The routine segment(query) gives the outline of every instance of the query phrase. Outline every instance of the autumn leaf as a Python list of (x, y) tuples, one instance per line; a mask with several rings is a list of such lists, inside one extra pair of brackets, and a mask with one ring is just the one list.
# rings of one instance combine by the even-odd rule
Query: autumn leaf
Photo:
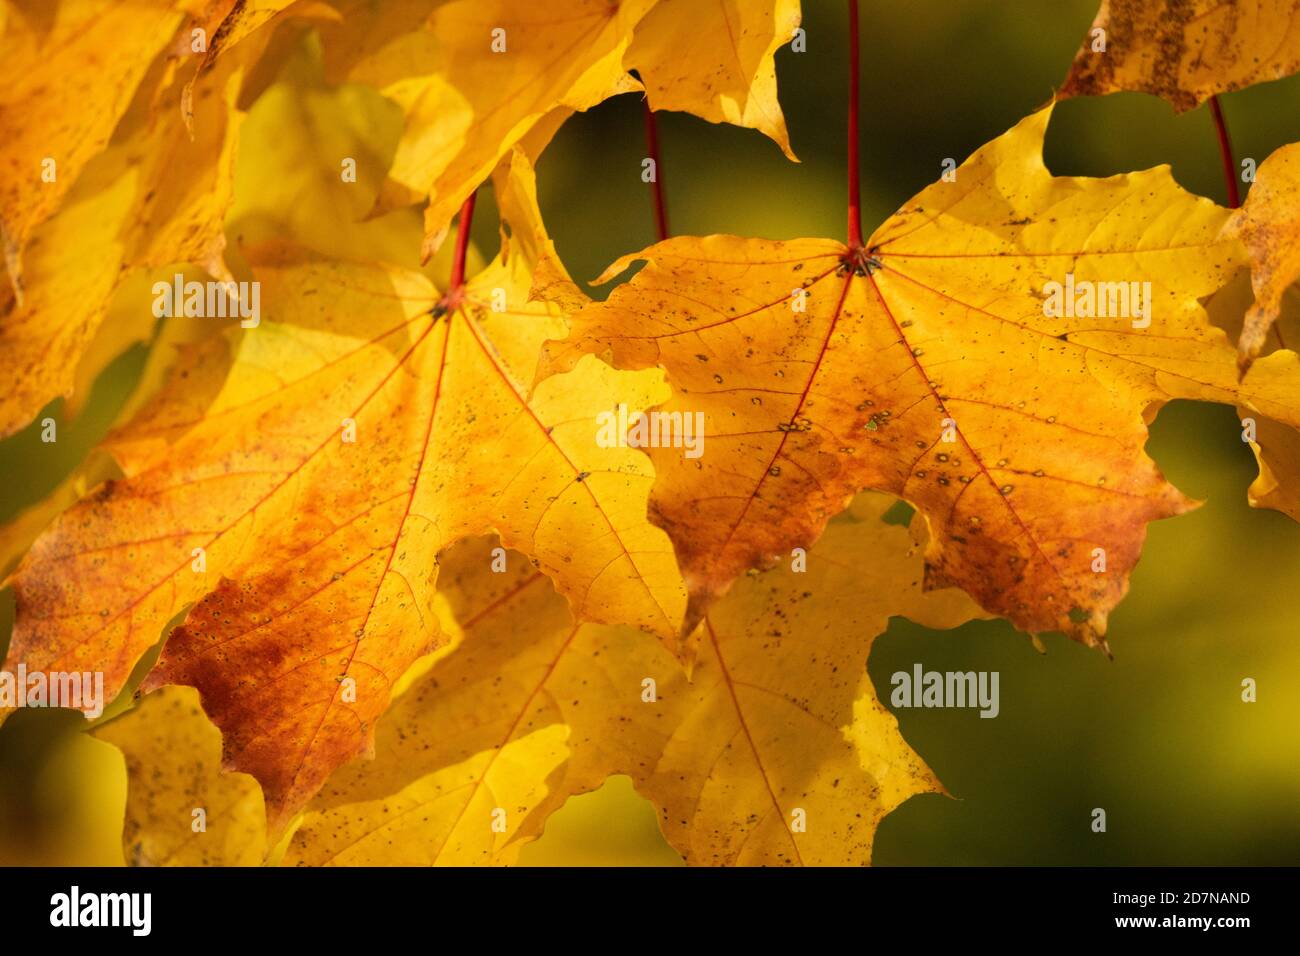
[(407, 124), (373, 212), (382, 213), (429, 198), (425, 213), (425, 260), (440, 246), (456, 210), (525, 136), (556, 109), (584, 110), (615, 94), (637, 88), (621, 63), (634, 26), (654, 0), (562, 0), (541, 5), (513, 0), (455, 0), (449, 3), (379, 4), (353, 0), (342, 5), (342, 22), (321, 31), (331, 78), (368, 83), (402, 107)]
[(784, 567), (741, 582), (704, 620), (700, 658), (689, 680), (660, 644), (631, 629), (577, 624), (544, 579), (513, 562), (505, 574), (489, 571), (488, 543), (474, 543), (445, 558), (447, 587), (464, 631), (455, 648), (415, 681), (379, 725), (375, 761), (345, 767), (329, 782), (291, 841), (284, 862), (304, 865), (509, 863), (567, 796), (594, 789), (611, 773), (626, 773), (659, 810), (664, 834), (690, 864), (866, 864), (878, 819), (912, 794), (942, 789), (901, 737), (894, 718), (876, 699), (864, 667), (872, 640), (897, 613), (936, 627), (953, 627), (979, 612), (960, 591), (922, 593), (922, 556), (905, 529), (879, 520), (892, 499), (867, 494), (831, 526), (806, 559), (806, 571)]
[[(755, 128), (769, 136), (793, 159), (777, 97), (773, 52), (790, 38), (799, 21), (798, 0), (717, 0), (703, 5), (665, 0), (561, 0), (541, 6), (519, 0), (457, 0), (447, 3), (413, 2), (378, 5), (361, 0), (338, 0), (342, 20), (321, 30), (331, 79), (369, 83), (403, 108), (406, 127), (373, 214), (422, 201), (426, 197), (424, 259), (440, 248), (456, 210), (514, 147), (534, 139), (533, 157), (563, 120), (614, 95), (643, 88), (627, 71), (635, 68), (655, 109), (687, 110), (709, 120)], [(730, 40), (720, 47), (716, 39), (725, 29)]]
[(1292, 0), (1104, 0), (1074, 61), (1059, 96), (1100, 95), (1125, 90), (1150, 93), (1166, 99), (1179, 113), (1191, 109), (1213, 95), (1288, 76), (1300, 69), (1300, 7)]
[(549, 573), (582, 619), (632, 623), (671, 639), (679, 628), (685, 599), (667, 538), (644, 518), (651, 473), (645, 457), (633, 449), (597, 446), (593, 423), (598, 412), (622, 402), (639, 409), (665, 397), (660, 373), (618, 373), (593, 360), (525, 397), (541, 343), (566, 328), (556, 307), (527, 303), (531, 261), (521, 250), (543, 246), (530, 166), (518, 156), (498, 200), (517, 242), (452, 297), (440, 297), (423, 276), (398, 268), (328, 260), (281, 245), (249, 253), (270, 320), (193, 349), (153, 404), (108, 444), (128, 478), (105, 486), (62, 517), (39, 539), (12, 578), (17, 614), (9, 657), (33, 668), (102, 670), (111, 696), (168, 620), (192, 602), (198, 602), (170, 639), (146, 686), (183, 682), (200, 688), (204, 708), (223, 732), (227, 761), (261, 781), (275, 832), (338, 764), (365, 750), (392, 681), (439, 639), (431, 608), (437, 551), (461, 537), (494, 531)]
[[(794, 160), (776, 85), (777, 50), (802, 38), (799, 0), (0, 0), (1, 342), (13, 382), (0, 399), (0, 437), (15, 433), (61, 396), (60, 419), (75, 418), (94, 380), (135, 341), (150, 346), (110, 437), (77, 465), (49, 454), (51, 494), (0, 528), (0, 572), (17, 616), (2, 669), (104, 679), (88, 714), (117, 699), (90, 734), (121, 752), (129, 777), (122, 851), (131, 865), (513, 865), (567, 800), (624, 776), (653, 807), (665, 837), (688, 864), (869, 864), (878, 822), (913, 794), (944, 790), (877, 696), (865, 663), (893, 614), (939, 628), (996, 613), (1033, 635), (1054, 630), (1106, 651), (1107, 614), (1125, 595), (1150, 522), (1194, 507), (1144, 451), (1150, 424), (1172, 398), (1231, 404), (1260, 469), (1249, 501), (1300, 518), (1300, 367), (1292, 146), (1264, 162), (1248, 205), (1234, 213), (1182, 191), (1166, 167), (1103, 179), (1051, 176), (1041, 157), (1050, 108), (1025, 119), (860, 238), (859, 4), (848, 3), (849, 240), (678, 237), (616, 260), (601, 280), (644, 266), (599, 303), (573, 282), (542, 222), (532, 166), (570, 117), (622, 92), (644, 91), (650, 154), (658, 161), (653, 110), (676, 110), (762, 132)], [(1142, 88), (1186, 110), (1209, 96), (1296, 71), (1295, 2), (1103, 3), (1062, 95)], [(499, 253), (487, 264), (470, 238), (476, 199), (488, 181), (501, 220)], [(157, 280), (197, 280), (208, 302), (159, 308)], [(210, 315), (218, 281), (238, 278), (248, 316)], [(659, 235), (668, 236), (659, 176), (651, 186)], [(1216, 104), (1230, 198), (1234, 159)], [(892, 517), (900, 501), (916, 509), (907, 529)]]
[[(90, 456), (52, 492), (40, 501), (26, 509), (0, 529), (0, 576), (6, 576), (18, 563), (41, 532), (61, 513), (74, 505), (104, 481), (121, 476), (111, 456), (97, 451)], [(4, 720), (4, 712), (0, 710), (0, 721)]]
[[(286, 53), (276, 81), (260, 95), (241, 128), (239, 159), (235, 169), (234, 198), (227, 215), (232, 268), (239, 272), (240, 246), (254, 246), (272, 240), (288, 240), (333, 258), (366, 259), (418, 269), (422, 227), (419, 211), (408, 207), (362, 222), (373, 205), (402, 132), (402, 110), (366, 85), (347, 83), (333, 87), (325, 81), (320, 44), (299, 39)], [(447, 276), (451, 260), (449, 254), (432, 263), (427, 275)], [(484, 264), (480, 258), (470, 258), (475, 272)]]
[(1252, 280), (1255, 302), (1247, 313), (1238, 344), (1239, 361), (1243, 370), (1248, 368), (1263, 347), (1266, 336), (1278, 318), (1284, 293), (1300, 278), (1300, 202), (1297, 197), (1300, 186), (1300, 143), (1279, 148), (1258, 168), (1256, 180), (1243, 207), (1235, 212), (1225, 228), (1227, 233), (1240, 239), (1246, 247), (1252, 263)]
[(717, 124), (722, 122), (757, 129), (775, 141), (789, 159), (795, 160), (777, 93), (774, 55), (777, 49), (790, 42), (800, 22), (800, 0), (706, 0), (660, 0), (636, 27), (634, 40), (623, 62), (641, 77), (651, 109), (688, 111)]
[(203, 38), (209, 37), (203, 55), (181, 93), (180, 108), (187, 128), (192, 136), (194, 129), (194, 104), (195, 88), (213, 68), (219, 58), (246, 39), (263, 33), (263, 47), (271, 28), (278, 22), (290, 17), (317, 18), (327, 21), (338, 21), (337, 11), (321, 0), (218, 0), (213, 0), (199, 20), (206, 25), (191, 32), (191, 48), (194, 52), (196, 35)]
[(131, 711), (95, 729), (92, 735), (122, 752), (126, 765), (129, 783), (123, 831), (123, 851), (129, 866), (260, 866), (268, 851), (263, 797), (255, 780), (243, 773), (221, 771), (221, 734), (203, 714), (196, 691), (186, 687), (167, 687), (142, 699)]
[[(1260, 414), (1251, 408), (1238, 407), (1243, 441), (1248, 442), (1258, 464), (1259, 474), (1247, 491), (1250, 506), (1281, 511), (1296, 520), (1300, 520), (1300, 432)], [(1205, 304), (1211, 323), (1225, 331), (1229, 339), (1238, 341), (1238, 362), (1242, 361), (1243, 330), (1248, 320), (1258, 316), (1257, 301), (1252, 294), (1251, 276), (1245, 270)], [(1259, 334), (1260, 338), (1259, 355), (1287, 351), (1287, 343), (1300, 342), (1300, 287), (1293, 285), (1278, 296), (1275, 309), (1271, 310)], [(1243, 218), (1239, 210), (1224, 229), (1229, 233)]]
[[(89, 162), (61, 210), (34, 231), (28, 245), (23, 282), (27, 292), (20, 303), (12, 292), (0, 292), (0, 343), (17, 373), (15, 384), (0, 401), (0, 437), (23, 427), (51, 398), (71, 396), (78, 381), (91, 380), (116, 353), (104, 351), (88, 369), (78, 366), (95, 341), (118, 289), (137, 272), (190, 261), (219, 276), (225, 276), (223, 219), (230, 203), (241, 113), (235, 105), (250, 65), (256, 61), (265, 38), (256, 38), (215, 68), (195, 107), (197, 119), (192, 137), (178, 108), (184, 82), (179, 75), (159, 69), (160, 92), (144, 86), (107, 150)], [(136, 309), (128, 317), (129, 331), (115, 330), (119, 344), (148, 337), (155, 319), (150, 309)], [(177, 167), (187, 169), (185, 177), (174, 174)]]
[(210, 0), (196, 18), (196, 29), (203, 30), (205, 41), (203, 53), (190, 84), (191, 90), (195, 80), (207, 73), (224, 53), (265, 26), (290, 7), (296, 4), (301, 8), (311, 8), (316, 15), (336, 19), (338, 15), (324, 12), (331, 9), (324, 3), (303, 3), (298, 0)]
[[(975, 153), (949, 182), (935, 183), (882, 225), (860, 251), (820, 238), (775, 242), (726, 236), (673, 239), (614, 262), (605, 280), (642, 258), (649, 264), (602, 303), (593, 303), (574, 318), (570, 340), (551, 344), (543, 372), (564, 369), (586, 352), (608, 356), (618, 368), (664, 367), (675, 393), (663, 411), (703, 414), (708, 451), (687, 463), (676, 449), (649, 448), (657, 474), (651, 517), (671, 536), (691, 594), (690, 626), (740, 573), (810, 544), (858, 489), (873, 488), (903, 497), (921, 510), (930, 528), (927, 576), (932, 586), (958, 586), (1029, 633), (1060, 631), (1102, 646), (1107, 612), (1123, 597), (1149, 522), (1191, 507), (1144, 453), (1147, 411), (1174, 397), (1243, 404), (1292, 427), (1300, 423), (1294, 352), (1269, 356), (1240, 383), (1226, 335), (1208, 325), (1198, 299), (1216, 291), (1242, 262), (1240, 248), (1219, 234), (1228, 212), (1179, 188), (1164, 168), (1103, 179), (1052, 177), (1041, 162), (1041, 144), (1051, 110), (1040, 111)], [(1131, 315), (1116, 316), (1119, 292), (1132, 293)]]
[(1267, 508), (1283, 512), (1295, 520), (1300, 521), (1300, 437), (1295, 430), (1262, 417), (1256, 422), (1257, 434), (1251, 446), (1259, 467), (1259, 475), (1249, 488), (1249, 501), (1252, 507)]
[[(219, 63), (212, 48), (201, 61), (203, 80), (195, 86), (200, 64), (186, 29), (155, 59), (156, 45), (129, 49), (143, 59), (132, 81), (133, 101), (105, 116), (97, 99), (69, 89), (67, 97), (86, 113), (78, 123), (111, 121), (112, 140), (77, 140), (75, 169), (57, 160), (57, 183), (77, 182), (64, 199), (53, 184), (34, 187), (23, 195), (48, 195), (52, 217), (31, 229), (21, 275), (16, 257), (9, 267), (15, 290), (0, 291), (0, 343), (18, 370), (17, 383), (0, 401), (0, 437), (13, 433), (54, 397), (65, 397), (73, 410), (84, 396), (74, 390), (94, 378), (129, 343), (149, 339), (155, 320), (150, 310), (131, 309), (124, 325), (100, 334), (119, 289), (144, 271), (190, 263), (219, 278), (231, 278), (225, 260), (224, 218), (232, 200), (235, 162), (244, 112), (238, 106), (282, 16), (319, 15), (320, 4), (277, 0), (220, 1), (176, 5), (226, 37)], [(63, 0), (55, 19), (72, 18), (69, 28), (89, 36), (100, 30), (154, 33), (163, 29), (153, 20), (140, 19), (149, 2), (111, 5), (113, 13), (88, 26), (83, 12), (99, 5)], [(41, 132), (40, 126), (20, 120), (17, 111), (38, 109), (15, 99), (13, 115), (21, 130)], [(69, 69), (50, 83), (103, 82)], [(17, 83), (15, 94), (36, 98), (39, 92)], [(0, 105), (0, 131), (5, 129), (5, 111)], [(49, 109), (42, 87), (40, 112)], [(132, 10), (135, 21), (115, 19)], [(175, 29), (170, 18), (163, 40)], [(74, 45), (75, 55), (85, 56), (84, 48)], [(43, 42), (66, 42), (57, 36)], [(101, 97), (108, 87), (95, 86)]]
[[(28, 287), (20, 305), (14, 289), (0, 288), (0, 344), (14, 379), (0, 399), (0, 437), (7, 437), (25, 426), (52, 397), (70, 394), (76, 380), (75, 369), (82, 353), (88, 348), (106, 312), (118, 280), (123, 250), (117, 233), (132, 208), (133, 186), (130, 177), (109, 178), (101, 190), (79, 189), (56, 217), (37, 229), (35, 239), (27, 251), (23, 282)], [(85, 256), (84, 247), (96, 250), (97, 255)]]
[(182, 19), (170, 0), (135, 0), (107, 5), (93, 0), (62, 0), (58, 4), (10, 2), (0, 42), (0, 234), (10, 281), (20, 301), (24, 293), (23, 252), (34, 230), (57, 210), (87, 163), (106, 146), (119, 119), (127, 109), (151, 62), (172, 36)]

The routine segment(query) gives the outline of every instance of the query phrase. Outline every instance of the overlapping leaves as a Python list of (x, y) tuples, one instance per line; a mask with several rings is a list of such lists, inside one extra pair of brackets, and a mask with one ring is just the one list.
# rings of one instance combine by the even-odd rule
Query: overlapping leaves
[[(0, 556), (9, 563), (54, 513), (11, 579), (18, 615), (6, 668), (103, 671), (111, 695), (175, 620), (137, 709), (96, 732), (125, 753), (132, 780), (124, 840), (136, 864), (259, 863), (305, 808), (284, 858), (295, 864), (512, 862), (563, 800), (622, 773), (657, 807), (666, 838), (691, 863), (868, 863), (876, 822), (910, 794), (940, 787), (873, 694), (862, 664), (892, 613), (944, 628), (989, 611), (1030, 632), (1059, 631), (1103, 647), (1107, 613), (1124, 595), (1149, 522), (1191, 507), (1144, 453), (1147, 423), (1170, 398), (1232, 403), (1259, 425), (1253, 501), (1296, 514), (1300, 375), (1283, 333), (1296, 274), (1290, 146), (1264, 164), (1249, 203), (1235, 215), (1181, 190), (1164, 168), (1102, 180), (1051, 176), (1040, 159), (1049, 110), (1032, 115), (889, 217), (860, 249), (826, 239), (676, 238), (617, 260), (607, 279), (641, 259), (649, 265), (602, 303), (590, 302), (566, 274), (540, 220), (531, 164), (567, 117), (621, 92), (643, 90), (651, 105), (757, 129), (794, 157), (776, 94), (775, 55), (800, 23), (795, 0), (570, 0), (549, 4), (471, 0), (188, 0), (3, 2), (0, 113), (0, 214), (9, 283), (0, 295), (0, 342), (19, 374), (0, 406), (0, 432), (13, 432), (150, 328), (137, 318), (105, 336), (104, 322), (150, 270), (177, 265), (261, 283), (262, 323), (200, 337), (146, 375), (156, 393), (59, 492), (12, 527)], [(1107, 32), (1106, 60), (1085, 44), (1063, 93), (1147, 89), (1186, 109), (1212, 94), (1294, 72), (1294, 3), (1246, 2), (1156, 8), (1105, 0), (1095, 26)], [(255, 139), (294, 129), (300, 141), (275, 167), (291, 198), (250, 203), (234, 161), (249, 102), (309, 26), (335, 88), (272, 89), (276, 118)], [(504, 229), (500, 255), (448, 289), (415, 266), (439, 250), (458, 207), (493, 176)], [(596, 416), (617, 406), (704, 415), (707, 455), (597, 442)], [(1132, 295), (1127, 313), (1047, 306), (1052, 283)], [(1250, 265), (1256, 301), (1211, 324), (1202, 305)], [(916, 538), (879, 520), (892, 495), (917, 506)], [(85, 55), (90, 28), (124, 37), (101, 60)], [(338, 165), (359, 161), (358, 190), (339, 186)], [(1264, 52), (1265, 24), (1291, 24)], [(39, 98), (45, 122), (16, 121)], [(193, 840), (195, 806), (212, 827)], [(50, 153), (59, 175), (39, 180)]]

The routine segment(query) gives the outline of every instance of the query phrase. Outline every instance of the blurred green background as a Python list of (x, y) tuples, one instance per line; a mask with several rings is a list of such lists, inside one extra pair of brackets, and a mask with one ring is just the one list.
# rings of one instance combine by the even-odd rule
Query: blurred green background
[[(883, 700), (896, 669), (999, 670), (1002, 713), (984, 721), (972, 710), (901, 710), (901, 731), (953, 794), (913, 798), (883, 822), (875, 845), (877, 864), (1300, 864), (1300, 652), (1292, 589), (1300, 584), (1300, 527), (1279, 513), (1249, 509), (1245, 493), (1256, 469), (1232, 408), (1175, 402), (1154, 421), (1149, 451), (1173, 483), (1206, 505), (1190, 514), (1153, 525), (1129, 595), (1109, 619), (1113, 662), (1055, 635), (1044, 638), (1045, 655), (1003, 622), (984, 622), (936, 633), (898, 619), (875, 644), (868, 667)], [(938, 176), (944, 158), (962, 159), (1052, 97), (1096, 11), (1096, 0), (947, 0), (941, 3), (862, 0), (863, 214), (867, 231)], [(808, 52), (777, 55), (781, 99), (800, 164), (792, 164), (762, 135), (677, 114), (660, 114), (661, 168), (673, 233), (844, 237), (845, 12), (840, 0), (804, 0)], [(23, 710), (0, 728), (0, 863), (117, 864), (125, 773), (116, 751), (80, 733), (86, 722), (74, 714)], [(651, 207), (639, 170), (645, 151), (641, 103), (623, 95), (567, 122), (537, 168), (542, 209), (561, 256), (576, 279), (595, 277), (615, 257), (653, 242)], [(1226, 197), (1209, 109), (1176, 116), (1165, 102), (1135, 93), (1060, 104), (1048, 133), (1046, 162), (1056, 174), (1105, 175), (1167, 163), (1184, 187), (1223, 203)], [(0, 521), (8, 521), (63, 480), (112, 423), (141, 376), (148, 350), (137, 345), (107, 368), (78, 417), (65, 417), (60, 402), (47, 411), (61, 422), (58, 443), (43, 444), (35, 427), (0, 444)], [(621, 777), (569, 802), (522, 858), (533, 864), (669, 864), (680, 862), (658, 833), (654, 811)], [(1300, 77), (1222, 97), (1237, 154), (1261, 162), (1275, 147), (1300, 138)], [(496, 247), (493, 207), (487, 195), (475, 223), (474, 242), (489, 256)], [(0, 647), (12, 626), (12, 595), (0, 593)], [(1244, 677), (1258, 681), (1258, 703), (1240, 701)], [(1107, 810), (1107, 833), (1091, 832), (1094, 807)], [(445, 264), (434, 262), (430, 274), (445, 282)], [(289, 148), (270, 134), (263, 149)]]

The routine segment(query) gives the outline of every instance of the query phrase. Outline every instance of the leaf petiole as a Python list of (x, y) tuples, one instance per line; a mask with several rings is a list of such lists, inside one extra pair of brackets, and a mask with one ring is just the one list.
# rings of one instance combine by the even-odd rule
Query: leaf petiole
[(464, 292), (465, 267), (476, 195), (476, 189), (466, 199), (460, 211), (452, 265), (447, 292), (433, 310), (434, 318), (440, 317), (457, 306), (463, 298)]
[(857, 0), (848, 0), (849, 34), (848, 147), (848, 245), (851, 252), (861, 249), (863, 245), (860, 204), (859, 156), (859, 93), (860, 71), (859, 46), (859, 13)]
[(650, 185), (654, 210), (657, 241), (666, 241), (670, 236), (662, 178), (662, 167), (659, 151), (656, 117), (647, 97), (644, 101), (646, 139), (649, 156), (653, 163), (654, 174), (650, 181)]

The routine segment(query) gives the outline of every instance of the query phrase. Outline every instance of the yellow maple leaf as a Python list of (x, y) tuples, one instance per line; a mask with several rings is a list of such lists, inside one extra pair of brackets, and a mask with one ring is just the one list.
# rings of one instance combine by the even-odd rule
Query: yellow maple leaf
[(20, 300), (24, 292), (23, 251), (34, 229), (52, 215), (77, 180), (84, 166), (106, 146), (118, 121), (125, 112), (156, 54), (168, 43), (183, 18), (171, 0), (132, 0), (108, 5), (94, 0), (61, 0), (57, 5), (19, 4), (6, 0), (7, 13), (0, 39), (0, 232), (9, 278)]
[(498, 199), (514, 237), (493, 263), (450, 298), (439, 296), (425, 277), (400, 268), (329, 260), (280, 244), (249, 253), (271, 320), (220, 337), (187, 354), (155, 402), (107, 444), (126, 474), (59, 518), (33, 547), (12, 578), (17, 615), (9, 656), (32, 669), (102, 670), (111, 696), (173, 615), (197, 600), (183, 627), (174, 631), (148, 684), (193, 683), (224, 736), (228, 761), (260, 779), (276, 831), (334, 768), (366, 748), (392, 682), (439, 638), (431, 607), (437, 551), (458, 538), (494, 531), (549, 573), (582, 619), (633, 623), (673, 640), (686, 602), (668, 539), (644, 516), (652, 473), (643, 454), (594, 442), (597, 413), (620, 402), (641, 409), (665, 396), (660, 372), (619, 373), (594, 360), (526, 395), (542, 342), (566, 328), (558, 307), (528, 301), (532, 262), (525, 250), (544, 246), (530, 166), (518, 155)]
[(1292, 427), (1300, 425), (1300, 391), (1295, 352), (1270, 354), (1239, 381), (1227, 336), (1208, 324), (1198, 298), (1215, 292), (1243, 262), (1239, 244), (1219, 235), (1228, 211), (1180, 189), (1166, 167), (1104, 179), (1052, 177), (1040, 158), (1050, 108), (1027, 118), (888, 219), (860, 250), (820, 238), (775, 241), (719, 236), (672, 239), (613, 263), (604, 279), (642, 258), (649, 264), (630, 281), (573, 317), (570, 339), (550, 345), (545, 371), (567, 368), (583, 353), (606, 355), (619, 368), (664, 367), (675, 393), (662, 412), (703, 416), (706, 449), (695, 461), (670, 446), (649, 448), (657, 474), (651, 517), (671, 535), (691, 594), (690, 627), (739, 574), (810, 544), (856, 490), (870, 487), (906, 498), (925, 516), (931, 533), (926, 572), (934, 586), (962, 586), (984, 606), (1032, 633), (1059, 631), (1102, 646), (1107, 612), (1122, 598), (1150, 521), (1191, 507), (1145, 454), (1146, 414), (1172, 397), (1240, 404)]
[(1270, 419), (1262, 418), (1257, 422), (1257, 437), (1251, 444), (1260, 473), (1248, 490), (1250, 504), (1254, 507), (1267, 508), (1282, 512), (1300, 522), (1300, 433)]
[(652, 109), (688, 111), (716, 123), (724, 122), (759, 130), (776, 142), (789, 159), (795, 160), (778, 98), (774, 56), (777, 49), (790, 42), (800, 22), (800, 0), (706, 0), (660, 0), (635, 29), (634, 40), (623, 62), (640, 76)]
[[(789, 40), (799, 21), (798, 0), (719, 0), (704, 5), (650, 0), (558, 0), (544, 6), (512, 0), (462, 0), (375, 5), (361, 0), (339, 0), (340, 22), (321, 28), (331, 78), (369, 83), (402, 107), (407, 123), (386, 182), (373, 211), (377, 214), (427, 199), (423, 258), (440, 248), (456, 210), (514, 147), (533, 141), (533, 156), (571, 112), (585, 110), (612, 96), (643, 88), (627, 71), (637, 69), (654, 108), (688, 110), (709, 120), (753, 127), (770, 136), (793, 158), (777, 97), (773, 52)], [(720, 47), (715, 38), (726, 29), (730, 42)]]
[(191, 29), (189, 51), (203, 54), (181, 94), (180, 107), (187, 128), (192, 134), (195, 127), (194, 110), (195, 88), (226, 52), (244, 41), (261, 33), (264, 45), (271, 28), (289, 17), (317, 18), (329, 22), (338, 22), (339, 14), (326, 3), (309, 0), (212, 0), (196, 18), (196, 26)]
[(147, 337), (155, 321), (150, 308), (134, 308), (126, 315), (127, 327), (112, 330), (113, 349), (97, 350), (87, 366), (81, 360), (90, 352), (118, 289), (134, 274), (178, 263), (193, 263), (218, 276), (225, 276), (223, 219), (232, 199), (235, 158), (242, 115), (235, 105), (247, 73), (260, 54), (265, 36), (250, 41), (212, 71), (196, 109), (197, 120), (191, 135), (178, 108), (184, 80), (172, 71), (158, 69), (156, 89), (146, 82), (106, 151), (89, 162), (59, 212), (34, 230), (28, 242), (23, 275), (24, 297), (0, 290), (0, 344), (17, 369), (16, 383), (0, 400), (0, 437), (22, 428), (51, 398), (72, 396), (76, 386), (92, 380), (126, 343)]
[(1149, 0), (1104, 0), (1060, 92), (1061, 97), (1104, 94), (1125, 90), (1150, 93), (1166, 99), (1179, 113), (1193, 108), (1211, 96), (1266, 81), (1279, 79), (1300, 70), (1300, 6), (1293, 0), (1188, 0), (1176, 3), (1154, 3)]
[[(347, 83), (334, 87), (325, 83), (319, 45), (301, 41), (286, 54), (276, 82), (260, 95), (241, 128), (239, 159), (235, 170), (234, 198), (228, 213), (231, 268), (238, 270), (239, 247), (278, 239), (289, 240), (331, 257), (375, 260), (417, 269), (422, 232), (419, 211), (408, 207), (387, 216), (362, 221), (373, 204), (401, 134), (403, 120), (400, 109), (368, 86)], [(446, 276), (451, 257), (434, 264), (437, 276)], [(475, 272), (484, 263), (474, 260)]]
[(1283, 296), (1300, 276), (1300, 143), (1279, 148), (1259, 166), (1256, 179), (1244, 205), (1235, 212), (1225, 227), (1225, 233), (1241, 239), (1251, 259), (1254, 303), (1246, 314), (1238, 344), (1239, 361), (1244, 371), (1259, 353), (1281, 310)]
[[(1244, 271), (1205, 304), (1210, 320), (1238, 342), (1238, 363), (1248, 367), (1256, 355), (1287, 351), (1289, 345), (1300, 341), (1300, 285), (1278, 290), (1280, 276), (1270, 268), (1271, 261), (1284, 262), (1288, 252), (1266, 241), (1255, 247), (1248, 241), (1248, 251), (1265, 259), (1265, 266), (1256, 268), (1254, 278)], [(1243, 441), (1248, 442), (1257, 461), (1259, 474), (1248, 490), (1248, 500), (1252, 507), (1274, 509), (1300, 521), (1300, 432), (1263, 415), (1250, 407), (1238, 407)], [(1225, 233), (1250, 234), (1252, 229), (1239, 229), (1245, 218), (1239, 209), (1225, 228)], [(1243, 351), (1245, 326), (1251, 321), (1258, 323), (1252, 335), (1258, 336), (1258, 343)], [(1258, 299), (1252, 296), (1252, 278), (1263, 286), (1261, 297), (1273, 304), (1267, 311), (1260, 311)], [(1256, 239), (1267, 240), (1271, 235), (1266, 230), (1254, 233)], [(1278, 222), (1278, 228), (1285, 232), (1285, 222)]]
[(744, 580), (712, 610), (701, 627), (702, 651), (689, 679), (659, 644), (632, 629), (577, 624), (543, 578), (523, 571), (491, 573), (486, 543), (477, 542), (446, 557), (448, 591), (465, 633), (456, 647), (416, 680), (380, 723), (375, 760), (344, 767), (327, 785), (289, 844), (284, 862), (308, 865), (509, 863), (568, 796), (596, 788), (609, 774), (623, 773), (659, 808), (663, 832), (688, 862), (699, 864), (862, 864), (868, 862), (876, 823), (911, 794), (942, 789), (902, 738), (892, 715), (877, 701), (863, 666), (873, 639), (897, 613), (934, 627), (953, 627), (979, 612), (960, 591), (922, 592), (922, 556), (905, 529), (879, 520), (893, 499), (867, 494), (830, 527), (802, 564)]
[(221, 735), (202, 712), (196, 690), (186, 687), (168, 687), (145, 697), (131, 711), (95, 729), (92, 735), (122, 751), (129, 780), (123, 834), (124, 859), (133, 866), (260, 866), (267, 853), (267, 834), (262, 794), (255, 780), (243, 773), (221, 771)]
[(440, 246), (455, 212), (510, 151), (555, 109), (584, 110), (617, 93), (637, 88), (621, 63), (634, 26), (654, 0), (561, 0), (543, 5), (509, 0), (455, 0), (449, 3), (377, 4), (355, 1), (342, 4), (342, 22), (321, 30), (331, 77), (369, 83), (402, 107), (407, 124), (374, 211), (380, 213), (430, 198), (425, 213), (425, 259)]

